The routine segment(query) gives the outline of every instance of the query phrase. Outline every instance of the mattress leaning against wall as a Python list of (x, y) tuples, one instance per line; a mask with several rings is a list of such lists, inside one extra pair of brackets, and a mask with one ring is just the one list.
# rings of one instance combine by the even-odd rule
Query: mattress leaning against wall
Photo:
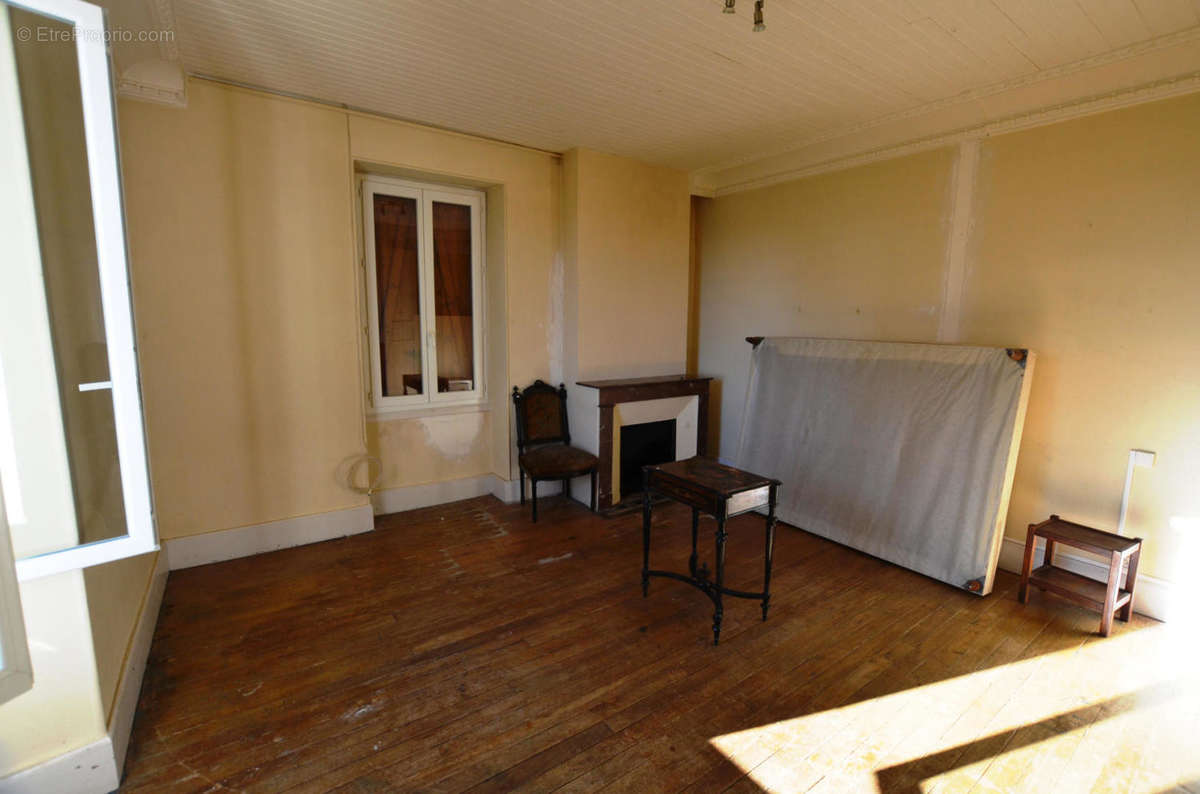
[(983, 596), (992, 590), (1034, 363), (1033, 353), (1022, 349), (801, 338), (767, 338), (754, 347), (737, 464), (756, 473), (781, 479), (778, 514), (787, 523)]

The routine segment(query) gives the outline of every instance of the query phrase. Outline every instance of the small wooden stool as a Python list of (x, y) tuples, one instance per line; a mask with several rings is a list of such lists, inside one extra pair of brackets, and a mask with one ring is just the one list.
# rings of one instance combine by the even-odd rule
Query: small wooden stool
[[(1127, 622), (1132, 615), (1137, 572), (1142, 544), (1142, 538), (1129, 538), (1063, 520), (1058, 515), (1052, 515), (1045, 522), (1029, 525), (1019, 595), (1020, 603), (1027, 603), (1030, 584), (1081, 605), (1101, 611), (1100, 635), (1110, 636), (1114, 612), (1120, 610), (1119, 619)], [(1053, 565), (1053, 551), (1058, 543), (1109, 557), (1109, 576), (1106, 584)], [(1037, 537), (1045, 538), (1043, 565), (1033, 568)], [(1129, 562), (1124, 590), (1119, 587), (1121, 571), (1127, 557)]]

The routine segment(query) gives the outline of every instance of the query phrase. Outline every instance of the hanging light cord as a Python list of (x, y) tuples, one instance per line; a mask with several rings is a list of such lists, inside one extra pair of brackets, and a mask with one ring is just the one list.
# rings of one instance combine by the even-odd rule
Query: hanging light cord
[[(763, 11), (765, 0), (755, 0), (753, 16), (753, 26), (752, 30), (755, 32), (761, 32), (765, 30)], [(736, 14), (736, 0), (724, 0), (724, 7), (722, 10), (724, 14)]]

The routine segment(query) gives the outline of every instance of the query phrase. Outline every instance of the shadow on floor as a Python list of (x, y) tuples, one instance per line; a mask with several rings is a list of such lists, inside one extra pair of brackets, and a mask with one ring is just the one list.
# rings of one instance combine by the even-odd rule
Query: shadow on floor
[(881, 769), (876, 772), (878, 789), (883, 794), (922, 794), (922, 781), (1031, 745), (1086, 727), (1098, 721), (1110, 719), (1135, 710), (1149, 708), (1171, 701), (1176, 693), (1175, 684), (1167, 683), (1147, 688), (1047, 718), (1043, 720), (986, 736), (907, 763)]

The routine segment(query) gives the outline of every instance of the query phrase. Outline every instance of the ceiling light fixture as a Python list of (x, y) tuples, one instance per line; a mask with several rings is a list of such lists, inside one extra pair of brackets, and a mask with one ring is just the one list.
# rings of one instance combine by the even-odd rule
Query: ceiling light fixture
[[(755, 0), (754, 11), (754, 22), (752, 30), (755, 32), (760, 32), (765, 30), (763, 14), (764, 0)], [(737, 11), (735, 10), (736, 0), (725, 0), (723, 9), (722, 10), (724, 14), (733, 14)]]

